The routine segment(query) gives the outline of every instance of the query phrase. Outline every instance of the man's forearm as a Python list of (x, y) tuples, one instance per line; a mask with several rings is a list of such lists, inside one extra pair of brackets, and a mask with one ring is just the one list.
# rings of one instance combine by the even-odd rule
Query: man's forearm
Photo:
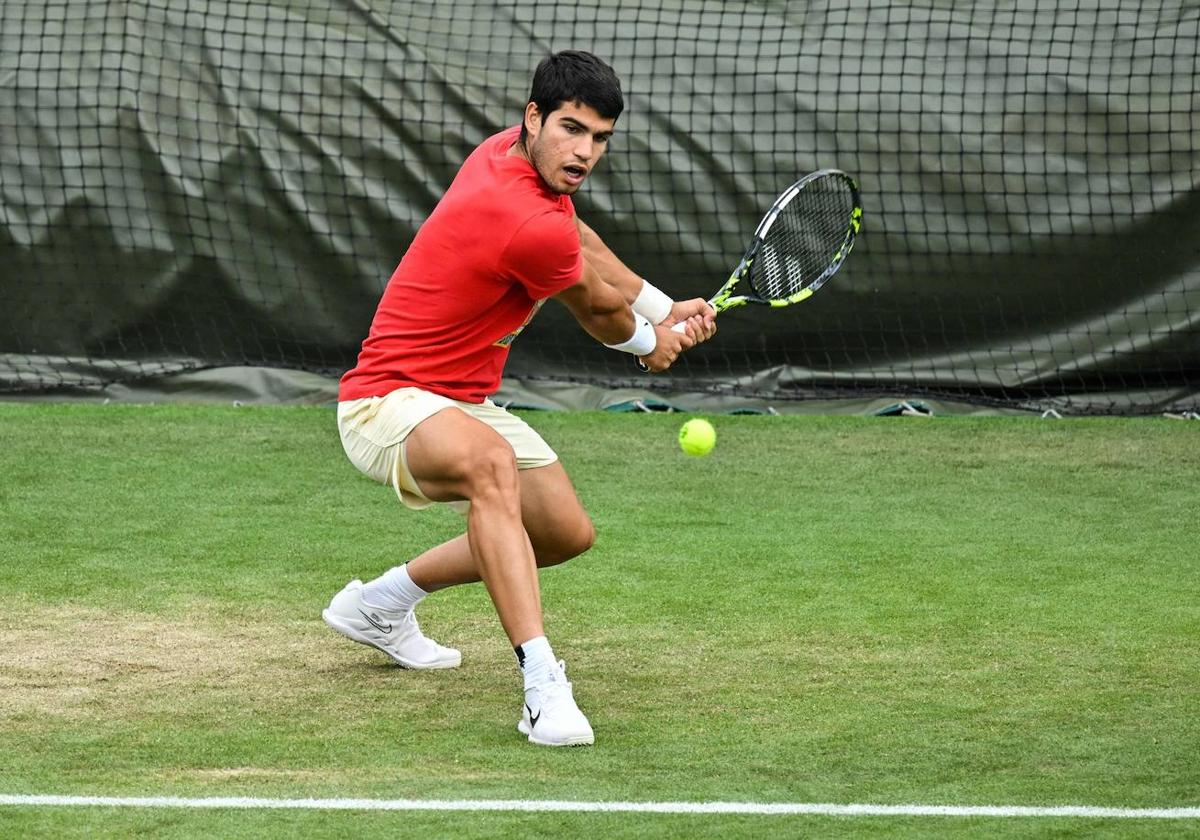
[(587, 332), (599, 341), (607, 345), (617, 344), (629, 339), (634, 333), (636, 325), (635, 317), (630, 309), (624, 307), (620, 309), (596, 311), (592, 310), (585, 313), (581, 317), (577, 315), (577, 319)]

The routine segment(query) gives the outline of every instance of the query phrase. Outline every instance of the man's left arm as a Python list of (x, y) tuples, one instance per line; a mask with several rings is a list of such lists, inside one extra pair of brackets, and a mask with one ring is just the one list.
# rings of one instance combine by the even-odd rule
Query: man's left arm
[(656, 324), (661, 324), (668, 327), (694, 316), (701, 316), (701, 328), (694, 337), (698, 343), (714, 336), (716, 330), (715, 311), (703, 298), (697, 298), (681, 301), (675, 301), (628, 268), (588, 225), (576, 216), (575, 220), (579, 235), (583, 260), (592, 271), (621, 294), (634, 311)]

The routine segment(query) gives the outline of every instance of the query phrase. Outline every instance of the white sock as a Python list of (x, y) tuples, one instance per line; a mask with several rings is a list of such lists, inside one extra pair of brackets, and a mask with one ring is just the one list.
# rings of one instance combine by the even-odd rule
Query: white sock
[(526, 689), (550, 681), (552, 675), (557, 667), (553, 652), (547, 638), (543, 635), (527, 640), (514, 648), (523, 675)]
[(372, 606), (389, 611), (407, 612), (413, 609), (428, 593), (413, 582), (408, 572), (405, 564), (391, 569), (379, 577), (363, 585), (362, 596), (364, 601)]

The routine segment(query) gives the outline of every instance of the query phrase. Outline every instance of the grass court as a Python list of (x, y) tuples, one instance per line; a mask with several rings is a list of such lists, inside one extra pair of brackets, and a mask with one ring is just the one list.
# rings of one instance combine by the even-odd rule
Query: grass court
[[(525, 415), (559, 452), (600, 532), (592, 552), (541, 575), (548, 634), (597, 733), (595, 748), (535, 748), (517, 734), (521, 679), (483, 587), (463, 587), (429, 597), (419, 612), (427, 633), (464, 651), (458, 671), (408, 672), (325, 628), (319, 611), (350, 577), (369, 578), (461, 530), (464, 520), (449, 510), (410, 512), (344, 460), (330, 408), (5, 404), (0, 410), (0, 795), (737, 803), (836, 803), (1194, 808), (1200, 804), (1200, 534), (1196, 497), (1200, 424), (1162, 419), (1038, 419), (987, 417), (714, 416), (719, 443), (709, 458), (686, 458), (674, 443), (682, 415), (542, 412)], [(1079, 837), (1200, 836), (1200, 821), (1061, 817), (755, 815), (491, 811), (414, 811), (124, 808), (0, 804), (0, 836), (113, 837), (283, 836), (624, 837), (900, 836)]]

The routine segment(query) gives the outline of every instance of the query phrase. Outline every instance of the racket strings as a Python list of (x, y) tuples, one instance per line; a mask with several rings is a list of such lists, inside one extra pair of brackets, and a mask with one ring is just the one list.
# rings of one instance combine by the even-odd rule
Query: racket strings
[(780, 300), (788, 298), (820, 283), (845, 256), (851, 216), (856, 202), (851, 188), (842, 178), (830, 176), (809, 183), (783, 207), (765, 235), (758, 255), (751, 267), (749, 280), (756, 293), (765, 300)]

